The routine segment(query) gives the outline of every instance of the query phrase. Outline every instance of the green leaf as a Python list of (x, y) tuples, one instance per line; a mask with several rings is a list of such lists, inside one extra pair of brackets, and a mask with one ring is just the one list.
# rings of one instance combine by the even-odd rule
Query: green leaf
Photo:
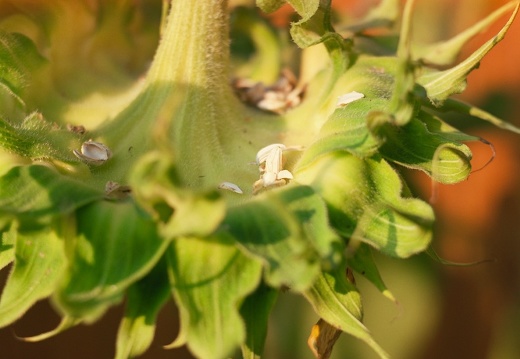
[(246, 339), (242, 346), (242, 355), (243, 359), (261, 359), (267, 334), (269, 314), (277, 299), (279, 291), (268, 286), (262, 283), (255, 291), (245, 299), (240, 309), (240, 313), (246, 324)]
[[(282, 49), (282, 42), (273, 26), (254, 9), (250, 9), (245, 7), (236, 7), (231, 16), (231, 50), (233, 58), (235, 61), (233, 75), (239, 77), (261, 82), (265, 84), (275, 83), (279, 78), (281, 71)], [(238, 59), (247, 58), (245, 63), (239, 62)], [(254, 48), (249, 51), (249, 47)]]
[(361, 243), (358, 248), (355, 249), (355, 253), (351, 258), (347, 258), (348, 266), (357, 272), (361, 274), (368, 280), (386, 297), (392, 301), (397, 302), (394, 296), (386, 286), (382, 279), (378, 269), (372, 255), (371, 248), (367, 244)]
[(387, 100), (378, 98), (362, 98), (351, 103), (346, 106), (337, 108), (320, 130), (319, 139), (305, 150), (297, 165), (301, 169), (309, 165), (321, 156), (330, 152), (341, 150), (347, 151), (357, 156), (362, 157), (370, 156), (376, 153), (382, 141), (377, 138), (369, 128), (367, 122), (367, 116), (370, 111), (375, 111), (379, 108), (384, 108), (389, 105)]
[(54, 291), (66, 265), (64, 249), (62, 241), (51, 227), (39, 231), (16, 233), (12, 230), (9, 234), (15, 241), (15, 255), (14, 266), (2, 293), (0, 301), (0, 328), (8, 325), (19, 318), (34, 304), (39, 300), (47, 297)]
[(286, 0), (286, 2), (290, 4), (302, 18), (299, 22), (304, 22), (310, 19), (318, 10), (319, 6), (323, 3), (331, 2), (328, 0), (322, 1), (324, 0)]
[(181, 330), (177, 339), (169, 347), (176, 347), (187, 343), (188, 347), (196, 357), (203, 359), (219, 359), (228, 357), (245, 339), (246, 332), (243, 321), (239, 313), (239, 305), (258, 285), (261, 275), (261, 264), (244, 255), (232, 243), (219, 238), (211, 238), (206, 240), (193, 238), (177, 238), (172, 244), (168, 252), (170, 281), (179, 310), (181, 321)]
[(429, 246), (434, 217), (431, 207), (421, 200), (402, 196), (403, 186), (399, 175), (386, 161), (378, 157), (363, 159), (358, 158), (345, 152), (335, 152), (324, 156), (306, 168), (295, 173), (295, 180), (311, 185), (324, 199), (328, 206), (330, 221), (333, 228), (344, 237), (356, 242), (365, 242), (388, 255), (399, 257), (406, 257), (424, 250)]
[(412, 63), (410, 51), (412, 32), (412, 11), (414, 4), (414, 0), (408, 0), (405, 5), (397, 51), (397, 69), (393, 89), (392, 96), (390, 100), (388, 112), (392, 118), (392, 123), (401, 126), (406, 124), (413, 118), (415, 107), (415, 98), (414, 94), (415, 80), (415, 65)]
[[(299, 170), (306, 167), (323, 155), (329, 152), (339, 150), (345, 150), (361, 157), (373, 155), (378, 149), (384, 139), (379, 137), (377, 131), (382, 125), (393, 121), (390, 111), (390, 100), (395, 86), (394, 79), (400, 63), (393, 57), (383, 57), (359, 56), (349, 69), (342, 73), (339, 78), (332, 77), (333, 88), (327, 91), (325, 97), (310, 92), (314, 90), (312, 82), (299, 112), (300, 108), (293, 110), (295, 117), (290, 119), (297, 123), (297, 130), (301, 129), (301, 116), (305, 116), (310, 111), (318, 111), (326, 120), (320, 119), (315, 121), (321, 126), (318, 136), (310, 137), (311, 144), (303, 153), (296, 166)], [(363, 94), (365, 97), (343, 106), (338, 106), (338, 97), (354, 91)], [(315, 108), (305, 108), (313, 98), (319, 98), (323, 98)], [(332, 85), (322, 83), (320, 88), (326, 88)]]
[(314, 281), (322, 267), (331, 268), (338, 264), (341, 258), (342, 242), (335, 232), (329, 226), (326, 207), (321, 199), (311, 187), (305, 186), (291, 185), (276, 191), (269, 191), (255, 200), (242, 205), (230, 208), (222, 228), (227, 230), (236, 240), (240, 247), (244, 249), (246, 253), (262, 260), (267, 265), (266, 281), (271, 285), (276, 287), (286, 285), (298, 291), (308, 288)]
[(15, 245), (17, 234), (16, 227), (13, 223), (8, 231), (0, 232), (0, 270), (15, 260)]
[(31, 165), (29, 166), (21, 166), (13, 168), (0, 178), (0, 216), (16, 216), (21, 220), (54, 215), (69, 213), (81, 206), (99, 199), (103, 198), (104, 194), (102, 190), (96, 189), (76, 180), (62, 175), (52, 168), (41, 165)]
[(303, 17), (297, 22), (292, 24), (291, 29), (291, 35), (296, 44), (301, 48), (305, 48), (326, 41), (326, 46), (331, 44), (330, 41), (336, 42), (335, 46), (343, 47), (344, 40), (340, 35), (336, 33), (332, 27), (330, 17), (330, 0), (325, 0), (322, 5), (319, 1), (302, 1), (302, 5), (308, 3), (308, 7), (300, 9), (302, 10), (297, 12)]
[(480, 137), (470, 135), (462, 132), (445, 122), (435, 115), (430, 113), (426, 111), (422, 111), (418, 113), (417, 119), (418, 119), (425, 124), (428, 131), (436, 135), (442, 136), (445, 140), (453, 142), (467, 142), (480, 141)]
[(313, 0), (311, 1), (299, 0), (297, 1), (289, 1), (302, 17), (298, 22), (292, 23), (290, 31), (293, 41), (301, 48), (306, 48), (320, 43), (324, 44), (328, 51), (333, 63), (335, 78), (339, 77), (349, 64), (349, 55), (351, 44), (351, 40), (346, 40), (333, 29), (331, 22), (331, 0)]
[(116, 345), (116, 359), (134, 358), (144, 353), (149, 347), (153, 340), (156, 325), (156, 321), (159, 311), (170, 296), (170, 287), (167, 272), (166, 260), (161, 260), (148, 275), (129, 287), (127, 297), (125, 315), (119, 327)]
[[(37, 49), (33, 42), (27, 37), (19, 33), (7, 33), (0, 30), (0, 98), (3, 99), (5, 94), (15, 100), (22, 109), (26, 105), (22, 99), (24, 90), (30, 85), (32, 72), (45, 63), (45, 59), (39, 54)], [(4, 101), (4, 106), (1, 111), (3, 116), (11, 116), (16, 114), (6, 109)]]
[(40, 113), (34, 112), (27, 116), (19, 123), (12, 124), (1, 118), (0, 119), (0, 147), (4, 148), (9, 152), (17, 154), (24, 157), (40, 160), (44, 159), (60, 161), (72, 164), (73, 163), (81, 164), (79, 160), (73, 153), (73, 148), (80, 148), (81, 136), (68, 130), (59, 128), (57, 125), (47, 121), (43, 117)]
[(414, 60), (420, 60), (426, 63), (441, 66), (446, 66), (452, 64), (456, 59), (465, 44), (467, 44), (470, 39), (482, 32), (502, 16), (513, 9), (517, 5), (518, 1), (511, 1), (498, 9), (484, 19), (452, 38), (448, 40), (428, 45), (413, 44), (413, 48), (412, 55)]
[(448, 260), (445, 259), (439, 256), (432, 246), (431, 246), (424, 252), (432, 259), (437, 262), (447, 266), (451, 266), (464, 267), (473, 266), (484, 263), (489, 262), (495, 262), (495, 259), (485, 259), (469, 262), (456, 262)]
[(409, 199), (402, 199), (402, 201), (395, 207), (387, 203), (380, 203), (367, 208), (357, 224), (356, 230), (352, 235), (352, 239), (358, 241), (365, 242), (369, 244), (387, 255), (398, 257), (405, 258), (423, 251), (430, 244), (432, 235), (431, 232), (433, 221), (433, 213), (430, 207), (426, 203), (419, 200)]
[(26, 157), (31, 157), (31, 147), (33, 142), (25, 138), (24, 133), (8, 122), (1, 118), (0, 119), (0, 147), (4, 148), (8, 153), (14, 153)]
[(346, 277), (346, 269), (344, 267), (332, 272), (323, 272), (311, 288), (304, 292), (304, 296), (312, 305), (317, 314), (328, 323), (345, 332), (364, 341), (373, 348), (376, 353), (382, 358), (389, 358), (388, 354), (376, 343), (365, 326), (361, 322), (362, 317), (361, 296), (354, 284), (350, 283)]
[(195, 191), (182, 188), (179, 182), (178, 171), (167, 154), (157, 151), (145, 156), (138, 164), (131, 177), (131, 183), (138, 201), (144, 208), (150, 212), (159, 223), (158, 227), (162, 238), (171, 239), (181, 236), (204, 236), (214, 231), (225, 216), (225, 200), (215, 191)]
[(81, 323), (79, 319), (66, 316), (63, 316), (58, 326), (54, 329), (44, 333), (35, 336), (19, 338), (20, 339), (27, 342), (37, 342), (45, 340), (55, 336)]
[(400, 0), (381, 0), (375, 7), (371, 8), (365, 17), (355, 24), (346, 26), (346, 29), (352, 32), (360, 32), (364, 30), (380, 27), (391, 27), (399, 17), (400, 5)]
[(453, 111), (475, 117), (490, 123), (498, 127), (515, 133), (520, 134), (520, 129), (512, 124), (508, 123), (485, 111), (479, 108), (456, 99), (448, 99), (444, 104), (439, 110), (444, 111)]
[(276, 11), (278, 9), (286, 3), (286, 0), (256, 0), (256, 5), (263, 11), (269, 13)]
[[(456, 140), (454, 140), (454, 132), (444, 133), (438, 130), (430, 131), (428, 125), (416, 118), (409, 122), (406, 126), (396, 127), (388, 124), (383, 126), (379, 131), (380, 136), (385, 137), (385, 142), (380, 149), (380, 153), (388, 160), (407, 167), (423, 171), (437, 181), (446, 184), (458, 183), (468, 178), (471, 171), (471, 161), (472, 155), (470, 149), (465, 145), (459, 142), (460, 140), (473, 141), (478, 138), (458, 132)], [(433, 128), (439, 128), (441, 121), (424, 112), (419, 115), (420, 119), (424, 118)]]
[(150, 271), (165, 251), (168, 242), (158, 237), (154, 223), (149, 216), (132, 202), (105, 202), (96, 202), (81, 208), (76, 213), (76, 233), (69, 234), (67, 238), (67, 252), (69, 256), (69, 264), (59, 289), (54, 298), (62, 312), (70, 316), (90, 321), (95, 319), (111, 305), (121, 300), (125, 291), (130, 285)]
[(417, 82), (426, 88), (427, 95), (431, 102), (436, 106), (441, 106), (448, 97), (454, 94), (461, 93), (466, 87), (466, 79), (469, 73), (477, 67), (484, 56), (497, 44), (504, 38), (514, 19), (518, 11), (520, 5), (516, 0), (506, 6), (508, 7), (515, 6), (513, 13), (507, 22), (497, 35), (488, 41), (461, 63), (447, 70), (426, 72), (422, 76), (418, 77)]

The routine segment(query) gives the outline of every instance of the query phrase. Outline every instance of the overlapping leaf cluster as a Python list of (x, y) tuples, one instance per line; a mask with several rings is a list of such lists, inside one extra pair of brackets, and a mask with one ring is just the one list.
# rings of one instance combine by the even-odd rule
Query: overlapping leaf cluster
[[(364, 276), (392, 300), (372, 258), (372, 250), (403, 259), (429, 248), (434, 215), (428, 204), (413, 197), (397, 171), (402, 166), (423, 171), (442, 184), (464, 181), (471, 172), (471, 152), (464, 142), (478, 140), (453, 128), (438, 116), (448, 110), (469, 113), (507, 129), (519, 131), (491, 115), (448, 97), (464, 90), (466, 78), (487, 52), (503, 38), (518, 9), (517, 1), (508, 4), (452, 40), (429, 46), (414, 45), (410, 26), (413, 1), (407, 3), (394, 47), (365, 31), (375, 27), (393, 27), (400, 1), (384, 0), (361, 21), (336, 31), (331, 22), (331, 5), (329, 0), (257, 0), (257, 6), (269, 13), (288, 2), (300, 17), (290, 28), (291, 37), (304, 53), (321, 46), (327, 60), (306, 79), (302, 104), (282, 114), (268, 114), (240, 103), (230, 85), (230, 74), (270, 81), (280, 69), (282, 48), (276, 32), (251, 10), (235, 10), (233, 30), (255, 42), (256, 54), (232, 74), (228, 73), (230, 62), (228, 9), (225, 1), (172, 1), (162, 29), (162, 39), (144, 79), (135, 78), (135, 64), (122, 65), (130, 47), (152, 37), (143, 26), (141, 38), (133, 35), (144, 19), (130, 16), (135, 9), (108, 3), (97, 8), (100, 19), (93, 19), (86, 3), (61, 0), (31, 8), (19, 5), (20, 14), (41, 16), (41, 23), (32, 23), (37, 16), (27, 16), (27, 33), (0, 32), (0, 149), (0, 268), (13, 265), (0, 300), (0, 326), (6, 326), (21, 317), (37, 300), (49, 297), (64, 320), (56, 330), (30, 339), (40, 340), (78, 324), (96, 321), (108, 308), (126, 299), (126, 311), (116, 341), (118, 359), (143, 354), (153, 339), (156, 316), (165, 302), (173, 297), (181, 316), (181, 332), (171, 347), (185, 344), (199, 358), (226, 358), (240, 345), (245, 358), (260, 358), (264, 344), (269, 313), (281, 288), (288, 288), (304, 296), (327, 325), (366, 341), (382, 357), (388, 357), (362, 323), (361, 296), (349, 271)], [(289, 184), (254, 195), (252, 185), (259, 178), (258, 167), (250, 164), (258, 150), (273, 143), (300, 146), (303, 150), (288, 154), (286, 165), (295, 177)], [(434, 68), (452, 63), (465, 41), (505, 13), (513, 13), (501, 31), (467, 59), (445, 71)], [(83, 163), (71, 152), (91, 137), (112, 149), (113, 157), (99, 167)], [(71, 42), (66, 25), (76, 20), (78, 37), (92, 35), (73, 56), (92, 55), (76, 62), (60, 40)], [(132, 195), (108, 196), (104, 187), (109, 180), (132, 188)], [(337, 97), (355, 90), (365, 96), (345, 106), (336, 106)], [(220, 182), (231, 181), (243, 189), (243, 195), (217, 190)], [(71, 125), (84, 125), (87, 131), (70, 131)], [(119, 51), (114, 51), (113, 34), (118, 36)], [(5, 19), (1, 28), (9, 30), (13, 23)], [(315, 347), (316, 352), (327, 352), (330, 348)], [(76, 65), (79, 76), (70, 75)], [(34, 32), (40, 26), (47, 31)]]

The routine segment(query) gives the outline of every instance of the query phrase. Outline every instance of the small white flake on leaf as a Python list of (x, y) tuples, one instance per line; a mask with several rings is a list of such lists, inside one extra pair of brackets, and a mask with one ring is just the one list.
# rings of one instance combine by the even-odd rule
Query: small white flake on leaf
[(235, 184), (230, 182), (223, 182), (219, 184), (218, 188), (221, 189), (228, 190), (234, 192), (234, 193), (243, 194), (243, 192), (238, 185)]
[(354, 91), (350, 92), (342, 95), (338, 97), (336, 106), (339, 107), (345, 106), (348, 104), (365, 97), (365, 95), (361, 93)]

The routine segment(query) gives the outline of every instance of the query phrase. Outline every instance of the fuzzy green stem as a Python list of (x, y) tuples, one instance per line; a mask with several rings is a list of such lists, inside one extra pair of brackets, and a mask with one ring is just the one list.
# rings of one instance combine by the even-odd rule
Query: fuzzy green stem
[[(119, 156), (127, 158), (126, 163), (117, 163), (115, 171), (122, 177), (132, 161), (153, 148), (167, 147), (175, 157), (175, 162), (184, 183), (190, 187), (216, 187), (215, 182), (222, 181), (223, 171), (226, 176), (235, 178), (245, 170), (235, 168), (237, 149), (245, 145), (237, 145), (237, 139), (243, 138), (243, 106), (238, 102), (229, 84), (230, 57), (229, 52), (229, 21), (226, 0), (176, 0), (172, 2), (165, 29), (155, 57), (146, 79), (144, 90), (132, 104), (110, 124), (98, 132), (114, 147), (114, 164)], [(128, 148), (132, 149), (132, 158), (128, 160)]]
[(164, 35), (156, 55), (156, 59), (169, 59), (169, 61), (155, 61), (149, 73), (148, 79), (149, 83), (156, 81), (170, 81), (208, 88), (218, 87), (228, 83), (229, 53), (229, 26), (226, 0), (206, 0), (202, 1), (184, 0), (173, 0), (171, 6)]

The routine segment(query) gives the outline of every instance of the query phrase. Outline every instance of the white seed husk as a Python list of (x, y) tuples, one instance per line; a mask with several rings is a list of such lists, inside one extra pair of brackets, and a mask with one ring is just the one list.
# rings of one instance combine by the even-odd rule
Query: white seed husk
[(218, 188), (221, 189), (228, 190), (234, 192), (234, 193), (243, 194), (243, 192), (236, 184), (229, 182), (223, 182), (219, 184)]
[(348, 104), (358, 100), (365, 97), (365, 95), (361, 93), (354, 91), (350, 92), (342, 95), (338, 97), (336, 106), (339, 107), (345, 106)]
[(80, 151), (76, 150), (73, 150), (74, 155), (83, 161), (89, 164), (96, 165), (100, 165), (107, 161), (112, 155), (111, 151), (108, 147), (101, 143), (89, 140), (82, 144)]

